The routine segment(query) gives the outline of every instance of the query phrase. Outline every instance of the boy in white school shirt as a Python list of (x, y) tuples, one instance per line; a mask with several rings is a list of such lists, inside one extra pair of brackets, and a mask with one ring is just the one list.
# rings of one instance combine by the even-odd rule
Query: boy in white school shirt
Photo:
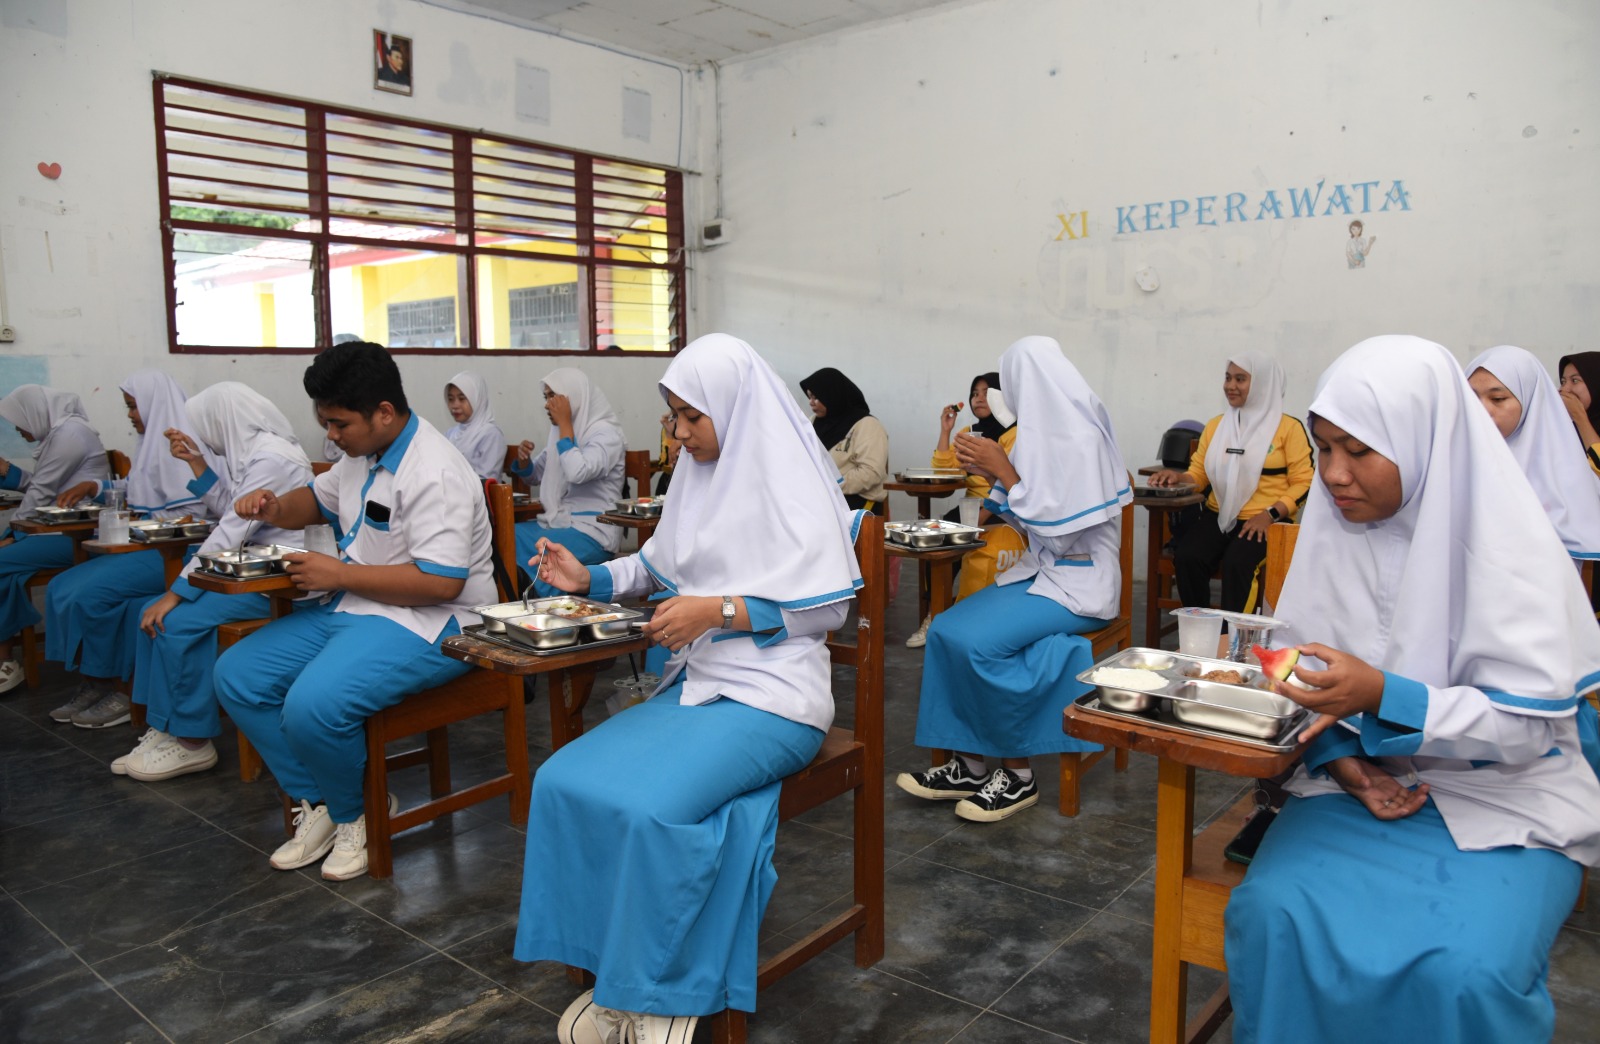
[(468, 665), (443, 655), (438, 645), (477, 617), (466, 609), (493, 601), (490, 525), (480, 483), (466, 459), (435, 427), (409, 410), (397, 367), (383, 346), (353, 341), (323, 351), (306, 371), (303, 383), (329, 436), (346, 454), (327, 473), (281, 497), (260, 489), (237, 500), (237, 514), (289, 530), (330, 522), (337, 532), (340, 557), (312, 553), (287, 555), (289, 573), (301, 590), (327, 592), (322, 600), (274, 622), (228, 650), (216, 664), (215, 681), (219, 702), (260, 752), (282, 788), (301, 805), (294, 837), (272, 854), (271, 865), (288, 871), (323, 858), (322, 876), (339, 881), (366, 873), (367, 859), (363, 805), (364, 723), (373, 713), (466, 672)]

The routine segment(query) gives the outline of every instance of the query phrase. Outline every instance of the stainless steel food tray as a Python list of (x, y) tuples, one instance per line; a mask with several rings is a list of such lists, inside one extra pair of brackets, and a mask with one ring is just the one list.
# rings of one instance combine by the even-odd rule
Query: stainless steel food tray
[(461, 629), (463, 634), (501, 646), (517, 652), (540, 656), (554, 655), (579, 649), (587, 650), (598, 647), (622, 644), (632, 640), (637, 634), (630, 629), (629, 633), (610, 638), (597, 640), (585, 640), (555, 648), (541, 649), (518, 643), (503, 633), (490, 633), (483, 624), (474, 624)]
[(655, 518), (660, 516), (664, 508), (664, 497), (621, 498), (614, 501), (614, 513), (624, 515)]
[(562, 595), (492, 604), (471, 608), (485, 620), (483, 626), (489, 633), (503, 634), (508, 621), (531, 615), (549, 615), (570, 621), (573, 627), (581, 628), (585, 637), (591, 640), (602, 640), (627, 636), (634, 621), (641, 619), (645, 614), (641, 611), (578, 596)]
[(1131, 713), (1106, 706), (1098, 693), (1090, 692), (1074, 700), (1074, 705), (1100, 713), (1179, 733), (1214, 738), (1241, 745), (1277, 753), (1288, 753), (1302, 749), (1298, 739), (1303, 728), (1315, 718), (1311, 711), (1304, 709), (1288, 720), (1278, 732), (1264, 740), (1236, 733), (1189, 724), (1175, 719), (1166, 711), (1154, 711), (1146, 713)]
[(207, 537), (213, 524), (205, 521), (182, 523), (177, 522), (147, 521), (134, 523), (130, 527), (130, 540), (137, 542), (158, 542), (168, 540), (178, 540), (191, 541)]
[(281, 572), (281, 567), (271, 559), (249, 554), (237, 548), (201, 553), (195, 556), (197, 564), (196, 568), (210, 574), (230, 579), (253, 579), (271, 575), (275, 572)]
[(1133, 491), (1135, 496), (1155, 497), (1181, 497), (1195, 492), (1197, 487), (1192, 483), (1183, 483), (1165, 487), (1143, 486), (1135, 487)]
[(896, 476), (900, 481), (911, 483), (917, 482), (934, 483), (940, 483), (962, 481), (966, 479), (967, 473), (960, 469), (934, 468), (925, 468), (921, 469), (906, 469), (900, 472)]
[(44, 506), (33, 509), (34, 518), (40, 523), (52, 525), (88, 521), (99, 511), (98, 507), (78, 507), (62, 508), (51, 506)]
[(886, 536), (891, 542), (921, 550), (925, 550), (948, 546), (975, 544), (982, 536), (984, 531), (978, 527), (972, 527), (942, 520), (919, 520), (911, 522), (891, 522), (884, 525)]
[[(1259, 666), (1147, 648), (1130, 648), (1113, 654), (1076, 676), (1081, 683), (1096, 686), (1104, 709), (1135, 714), (1151, 712), (1166, 713), (1190, 726), (1264, 740), (1280, 733), (1288, 722), (1305, 711), (1292, 700), (1277, 694)], [(1094, 681), (1095, 673), (1104, 668), (1121, 668), (1145, 671), (1162, 682), (1150, 691), (1104, 684)], [(1235, 671), (1242, 677), (1239, 683), (1203, 680), (1200, 675), (1219, 670)]]

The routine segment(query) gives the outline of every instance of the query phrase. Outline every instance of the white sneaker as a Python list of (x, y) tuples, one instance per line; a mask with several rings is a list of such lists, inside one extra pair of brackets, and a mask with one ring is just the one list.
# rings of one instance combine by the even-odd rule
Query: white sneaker
[(326, 855), (334, 845), (334, 827), (325, 804), (320, 804), (313, 809), (307, 801), (302, 800), (300, 812), (296, 813), (294, 820), (295, 833), (293, 837), (278, 848), (270, 858), (271, 866), (281, 870), (292, 870), (312, 863)]
[(622, 1034), (627, 1018), (626, 1014), (594, 1003), (592, 990), (586, 990), (566, 1009), (558, 1024), (557, 1033), (560, 1044), (624, 1044)]
[(132, 751), (113, 760), (110, 764), (110, 768), (113, 773), (119, 775), (126, 775), (126, 765), (129, 760), (153, 747), (158, 747), (167, 742), (176, 740), (172, 736), (152, 727), (143, 734)]
[(125, 764), (126, 775), (134, 779), (147, 782), (160, 781), (186, 774), (208, 770), (217, 766), (218, 756), (214, 746), (208, 739), (201, 748), (191, 749), (175, 739), (170, 742), (130, 754)]
[(19, 661), (13, 659), (0, 662), (0, 693), (9, 692), (23, 683), (25, 679), (25, 673)]
[[(630, 1044), (690, 1044), (698, 1018), (694, 1016), (667, 1016), (639, 1013), (623, 1013), (628, 1020), (624, 1038)], [(625, 1035), (631, 1029), (631, 1036)]]
[(920, 648), (926, 645), (927, 632), (931, 623), (931, 614), (920, 625), (904, 643), (909, 648)]
[[(368, 867), (368, 856), (365, 818), (363, 813), (354, 822), (334, 824), (334, 837), (331, 852), (323, 863), (321, 870), (322, 877), (329, 880), (346, 880), (365, 875)], [(395, 795), (389, 794), (387, 800), (390, 817), (398, 814), (399, 802)]]

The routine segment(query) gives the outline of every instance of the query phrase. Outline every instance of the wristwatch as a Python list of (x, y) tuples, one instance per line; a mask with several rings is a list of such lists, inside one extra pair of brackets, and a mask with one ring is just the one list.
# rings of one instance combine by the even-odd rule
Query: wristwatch
[(732, 596), (722, 595), (721, 617), (722, 621), (721, 626), (724, 630), (732, 627), (736, 612), (736, 610)]
[(1274, 521), (1281, 521), (1283, 517), (1280, 513), (1275, 504), (1268, 508), (1268, 512)]

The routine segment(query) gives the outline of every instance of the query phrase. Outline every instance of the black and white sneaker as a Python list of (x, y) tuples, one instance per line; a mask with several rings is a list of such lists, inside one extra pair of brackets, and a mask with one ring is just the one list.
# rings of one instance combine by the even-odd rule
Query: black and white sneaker
[(895, 781), (901, 789), (915, 796), (930, 800), (956, 800), (973, 796), (978, 793), (986, 777), (970, 773), (961, 757), (953, 755), (947, 763), (920, 773), (900, 773)]
[(995, 822), (1006, 818), (1035, 804), (1039, 795), (1036, 779), (1031, 778), (1024, 782), (1003, 768), (997, 768), (989, 776), (976, 795), (960, 801), (954, 810), (959, 817), (976, 822)]

